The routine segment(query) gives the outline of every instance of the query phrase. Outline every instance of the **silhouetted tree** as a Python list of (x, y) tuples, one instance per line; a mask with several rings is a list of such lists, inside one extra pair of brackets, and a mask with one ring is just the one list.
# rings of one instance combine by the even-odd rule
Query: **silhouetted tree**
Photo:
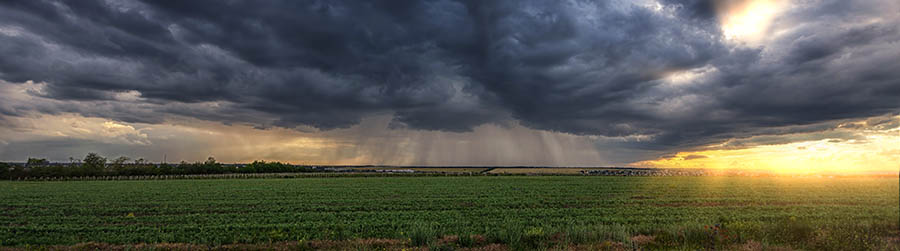
[(9, 179), (11, 174), (12, 169), (11, 165), (10, 165), (6, 163), (0, 163), (0, 179)]
[(217, 164), (216, 159), (214, 157), (210, 156), (204, 163), (206, 165), (213, 165)]
[(87, 175), (89, 176), (96, 175), (100, 175), (104, 170), (107, 159), (95, 153), (89, 153), (83, 160), (82, 168), (83, 170), (83, 175)]
[(121, 157), (114, 159), (111, 164), (111, 167), (116, 173), (120, 173), (124, 171), (127, 167), (127, 162), (131, 159), (125, 156), (121, 156)]

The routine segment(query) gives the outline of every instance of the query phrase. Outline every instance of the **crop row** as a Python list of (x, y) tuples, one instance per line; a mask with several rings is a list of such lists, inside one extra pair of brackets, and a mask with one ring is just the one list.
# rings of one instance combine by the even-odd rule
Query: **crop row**
[(824, 235), (840, 239), (827, 245), (860, 245), (869, 239), (853, 237), (863, 233), (877, 241), (864, 245), (877, 245), (897, 227), (898, 210), (897, 179), (873, 178), (811, 179), (727, 177), (621, 177), (549, 176), (351, 177), (341, 179), (267, 179), (62, 182), (0, 182), (0, 203), (4, 208), (0, 215), (0, 245), (43, 245), (94, 242), (121, 244), (137, 243), (182, 242), (210, 245), (308, 240), (337, 240), (367, 238), (402, 239), (424, 245), (443, 235), (479, 235), (500, 243), (529, 243), (529, 237), (546, 242), (556, 233), (566, 233), (581, 242), (606, 240), (626, 243), (635, 235), (656, 236), (658, 245), (704, 246), (709, 226), (718, 225), (739, 239), (730, 242), (762, 241), (776, 245), (795, 245), (799, 248), (818, 248)]

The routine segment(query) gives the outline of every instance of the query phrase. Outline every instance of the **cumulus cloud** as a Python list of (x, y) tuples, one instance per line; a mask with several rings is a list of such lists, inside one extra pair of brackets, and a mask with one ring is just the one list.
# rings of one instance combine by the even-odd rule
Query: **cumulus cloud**
[(463, 132), (488, 124), (503, 126), (513, 122), (532, 129), (595, 137), (597, 147), (627, 148), (626, 160), (760, 135), (779, 135), (789, 128), (827, 130), (839, 122), (900, 112), (900, 43), (900, 4), (888, 0), (856, 1), (791, 1), (765, 28), (759, 43), (749, 44), (726, 37), (722, 22), (725, 14), (709, 1), (680, 0), (608, 1), (465, 1), (461, 0), (407, 1), (75, 1), (13, 0), (0, 3), (0, 79), (13, 83), (40, 83), (26, 98), (0, 100), (2, 115), (14, 117), (33, 112), (54, 114), (66, 112), (121, 121), (159, 124), (178, 116), (262, 128), (282, 127), (304, 131), (349, 128), (372, 116), (390, 116), (392, 128)]

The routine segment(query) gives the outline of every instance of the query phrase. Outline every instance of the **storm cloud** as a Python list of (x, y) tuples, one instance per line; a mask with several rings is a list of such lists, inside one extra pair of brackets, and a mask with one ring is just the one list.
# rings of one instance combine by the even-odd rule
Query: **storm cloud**
[(392, 116), (391, 128), (468, 132), (481, 125), (517, 123), (527, 128), (580, 135), (641, 139), (615, 143), (597, 143), (598, 147), (620, 147), (657, 152), (720, 143), (729, 139), (781, 133), (799, 127), (815, 130), (830, 130), (842, 121), (900, 112), (900, 4), (887, 0), (857, 1), (830, 0), (793, 2), (787, 13), (774, 20), (769, 35), (760, 46), (725, 38), (716, 6), (710, 1), (527, 1), (454, 1), (450, 0), (390, 1), (73, 1), (13, 0), (0, 3), (0, 79), (12, 83), (42, 83), (31, 95), (64, 103), (24, 104), (11, 99), (0, 100), (0, 114), (17, 117), (32, 112), (52, 114), (67, 112), (128, 122), (162, 123), (175, 116), (262, 128), (280, 127), (301, 130), (329, 130), (354, 126), (370, 116)]

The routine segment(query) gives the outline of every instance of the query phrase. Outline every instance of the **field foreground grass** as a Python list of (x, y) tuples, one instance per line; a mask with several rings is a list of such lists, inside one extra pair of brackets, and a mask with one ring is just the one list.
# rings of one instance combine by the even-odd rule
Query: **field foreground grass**
[(488, 250), (519, 249), (738, 249), (761, 250), (774, 248), (850, 250), (869, 249), (900, 250), (900, 203), (897, 178), (659, 177), (534, 176), (475, 176), (471, 177), (388, 177), (277, 179), (38, 182), (0, 182), (0, 245), (7, 248), (120, 249), (455, 249), (469, 248)]

